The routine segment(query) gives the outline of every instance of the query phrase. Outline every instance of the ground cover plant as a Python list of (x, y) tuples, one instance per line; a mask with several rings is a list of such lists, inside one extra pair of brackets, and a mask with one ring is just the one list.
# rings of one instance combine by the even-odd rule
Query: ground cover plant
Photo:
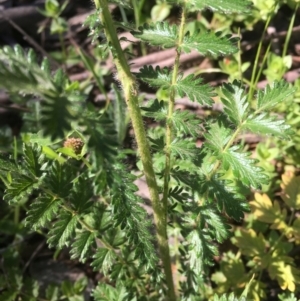
[[(108, 93), (104, 78), (97, 65), (81, 48), (75, 47), (78, 56), (106, 101), (104, 107), (100, 108), (86, 101), (91, 85), (70, 80), (64, 71), (71, 55), (64, 42), (63, 35), (67, 30), (62, 14), (65, 7), (53, 0), (48, 0), (42, 13), (51, 19), (51, 34), (59, 34), (62, 68), (54, 71), (49, 59), (40, 60), (32, 49), (26, 51), (20, 46), (2, 48), (0, 54), (0, 86), (8, 92), (14, 102), (26, 108), (21, 136), (14, 138), (12, 147), (7, 147), (0, 156), (0, 175), (4, 187), (3, 198), (12, 210), (15, 220), (3, 219), (2, 225), (21, 238), (30, 228), (45, 237), (49, 246), (58, 250), (68, 249), (72, 260), (82, 262), (101, 275), (91, 293), (93, 300), (260, 300), (268, 296), (263, 280), (268, 276), (277, 283), (279, 299), (295, 300), (300, 277), (294, 258), (286, 254), (299, 245), (298, 192), (298, 176), (293, 173), (284, 172), (279, 184), (268, 162), (258, 162), (239, 136), (245, 132), (270, 137), (273, 144), (288, 138), (297, 128), (285, 121), (282, 106), (292, 102), (297, 89), (279, 78), (271, 78), (265, 88), (256, 91), (256, 86), (268, 57), (269, 67), (264, 69), (266, 77), (274, 74), (270, 65), (276, 59), (266, 51), (260, 70), (257, 60), (250, 81), (243, 77), (239, 51), (239, 37), (226, 31), (208, 30), (203, 28), (190, 30), (189, 15), (196, 13), (215, 13), (216, 20), (241, 15), (247, 19), (254, 7), (251, 1), (216, 0), (212, 1), (169, 1), (157, 4), (153, 13), (158, 21), (141, 24), (142, 1), (118, 3), (123, 14), (133, 4), (135, 24), (113, 21), (107, 0), (94, 0), (95, 10), (87, 19), (86, 23), (102, 57), (111, 56), (114, 62), (113, 73), (116, 82)], [(65, 282), (59, 288), (52, 286), (42, 289), (35, 280), (24, 277), (20, 267), (20, 255), (15, 249), (7, 248), (3, 253), (2, 300), (83, 300), (83, 291), (88, 286), (86, 278), (73, 284)], [(217, 88), (205, 83), (201, 77), (194, 74), (185, 75), (181, 70), (181, 56), (194, 52), (210, 58), (224, 57), (233, 59), (231, 67), (224, 61), (219, 68), (237, 68), (237, 77)], [(133, 37), (139, 41), (139, 51), (143, 52), (149, 45), (166, 49), (175, 48), (172, 68), (148, 65), (133, 71), (129, 63), (132, 54), (122, 48), (121, 42), (126, 43), (130, 38), (120, 38), (117, 33), (124, 28), (129, 29)], [(191, 111), (175, 109), (175, 100), (182, 97), (209, 109), (217, 100), (222, 106), (222, 113), (201, 118)], [(149, 192), (150, 211), (146, 211), (143, 200), (137, 193), (135, 182), (138, 178), (145, 179)], [(157, 91), (156, 98), (144, 102), (139, 88), (144, 84)], [(240, 250), (237, 255), (231, 250), (220, 255), (217, 248), (232, 236), (231, 242)], [(128, 125), (132, 128), (136, 152), (123, 147)], [(181, 12), (178, 22), (162, 21), (172, 8)], [(286, 153), (297, 144), (295, 136), (285, 149)], [(268, 156), (265, 144), (259, 147), (261, 157)], [(272, 6), (266, 20), (274, 16), (277, 6)], [(251, 203), (246, 197), (259, 189)], [(211, 272), (218, 259), (220, 271)], [(277, 191), (281, 191), (281, 203), (275, 200)], [(146, 127), (149, 122), (155, 122), (156, 128)], [(284, 62), (277, 59), (277, 63), (285, 70)], [(26, 214), (22, 220), (19, 215), (22, 208)], [(245, 226), (240, 226), (246, 213), (247, 217)], [(299, 6), (295, 1), (295, 13)], [(163, 9), (163, 17), (157, 12)], [(134, 157), (134, 164), (128, 159)]]

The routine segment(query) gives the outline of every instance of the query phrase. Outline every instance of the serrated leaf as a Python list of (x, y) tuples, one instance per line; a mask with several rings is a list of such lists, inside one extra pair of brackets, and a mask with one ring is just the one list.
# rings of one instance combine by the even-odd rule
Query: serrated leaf
[(104, 275), (107, 276), (111, 268), (114, 264), (116, 259), (117, 258), (115, 253), (114, 250), (110, 250), (105, 248), (98, 248), (97, 251), (93, 257), (94, 259), (91, 265), (93, 266), (94, 270), (98, 270), (102, 272), (103, 272)]
[(71, 247), (70, 253), (72, 254), (71, 257), (72, 259), (77, 258), (82, 262), (85, 263), (86, 260), (88, 255), (92, 248), (96, 246), (95, 243), (95, 235), (93, 232), (87, 231), (83, 231), (85, 232), (81, 232), (77, 233), (74, 242)]
[(232, 84), (224, 84), (221, 90), (224, 96), (225, 97), (221, 97), (221, 101), (223, 102), (224, 106), (224, 111), (228, 116), (229, 119), (237, 126), (243, 123), (247, 117), (247, 113), (249, 108), (249, 104), (248, 104), (246, 95), (241, 83), (235, 80)]
[(71, 104), (66, 96), (57, 96), (57, 95), (53, 97), (49, 96), (45, 97), (42, 108), (41, 113), (41, 122), (43, 126), (45, 135), (50, 135), (53, 140), (57, 138), (61, 138), (65, 137), (65, 133), (71, 130), (71, 122), (74, 118), (70, 112)]
[(152, 101), (150, 101), (148, 102), (147, 107), (142, 107), (141, 109), (144, 111), (143, 114), (148, 117), (153, 118), (157, 121), (164, 120), (166, 119), (167, 115), (167, 109), (164, 102), (156, 99)]
[(274, 116), (267, 116), (266, 112), (261, 114), (256, 116), (250, 116), (246, 119), (241, 128), (242, 129), (248, 130), (254, 133), (261, 134), (270, 135), (274, 135), (279, 137), (286, 138), (288, 129), (290, 129), (290, 126), (286, 124), (284, 120), (279, 120)]
[(188, 245), (188, 251), (189, 263), (191, 268), (197, 275), (201, 275), (203, 268), (205, 264), (211, 264), (212, 257), (218, 254), (216, 246), (212, 243), (211, 238), (205, 233), (204, 228), (200, 230), (194, 230), (189, 233), (187, 237)]
[(10, 202), (16, 202), (23, 198), (28, 196), (35, 188), (38, 188), (39, 182), (39, 181), (28, 176), (26, 175), (18, 174), (13, 177), (13, 181), (10, 184), (5, 191), (5, 194), (4, 199)]
[(28, 171), (35, 177), (39, 177), (41, 176), (43, 171), (41, 171), (43, 157), (42, 152), (42, 148), (36, 144), (32, 146), (24, 143), (23, 147), (23, 151), (25, 164)]
[(139, 73), (136, 73), (136, 77), (149, 84), (149, 86), (154, 87), (154, 88), (161, 87), (167, 89), (171, 87), (171, 80), (172, 78), (170, 70), (168, 68), (164, 68), (162, 69), (158, 66), (157, 65), (155, 69), (151, 66), (145, 66), (139, 70)]
[(198, 208), (201, 219), (201, 221), (205, 224), (206, 224), (208, 230), (211, 235), (211, 237), (215, 238), (219, 243), (222, 243), (229, 235), (229, 225), (227, 225), (221, 215), (217, 213), (215, 209), (211, 207), (207, 206)]
[(182, 203), (188, 199), (189, 195), (187, 192), (185, 192), (183, 187), (177, 186), (175, 187), (170, 189), (169, 192), (169, 197), (174, 199), (181, 203)]
[(284, 81), (279, 81), (281, 82), (275, 82), (270, 85), (267, 85), (265, 89), (263, 91), (259, 89), (257, 96), (257, 111), (255, 112), (259, 112), (265, 110), (269, 110), (292, 95), (295, 91), (295, 89), (289, 86), (289, 84)]
[(192, 48), (196, 50), (201, 54), (205, 56), (212, 56), (214, 57), (219, 56), (230, 55), (238, 52), (238, 48), (236, 46), (237, 38), (233, 38), (231, 35), (221, 36), (221, 33), (207, 32), (196, 32), (191, 35), (186, 34), (181, 45), (179, 45), (182, 50), (187, 53), (191, 52)]
[(126, 168), (121, 163), (115, 164), (115, 171), (112, 186), (112, 193), (111, 197), (112, 201), (112, 212), (115, 223), (115, 227), (120, 226), (125, 231), (129, 244), (135, 246), (135, 256), (138, 256), (140, 263), (146, 264), (146, 267), (154, 267), (156, 264), (156, 256), (152, 241), (152, 237), (149, 231), (150, 222), (147, 218), (147, 214), (144, 208), (140, 206), (141, 199), (135, 194), (137, 188), (133, 183), (136, 177), (126, 172)]
[(181, 157), (179, 158), (185, 159), (194, 157), (196, 150), (195, 142), (191, 141), (185, 140), (174, 139), (171, 144), (170, 147), (171, 152), (175, 155)]
[(185, 111), (177, 110), (173, 113), (172, 118), (173, 119), (171, 119), (175, 129), (179, 132), (182, 132), (187, 135), (190, 135), (194, 137), (198, 137), (201, 128), (200, 127), (200, 121), (198, 117), (190, 112), (186, 110)]
[(56, 247), (59, 249), (63, 248), (65, 245), (69, 246), (71, 238), (73, 238), (76, 226), (78, 222), (77, 217), (76, 215), (72, 215), (71, 213), (63, 213), (65, 214), (61, 214), (59, 220), (55, 222), (54, 226), (50, 229), (49, 234), (48, 242), (50, 247)]
[(250, 7), (252, 6), (252, 2), (247, 0), (213, 0), (215, 1), (207, 0), (194, 0), (187, 2), (187, 7), (194, 10), (198, 10), (209, 9), (217, 12), (230, 13), (240, 13), (245, 14), (250, 12)]
[(176, 92), (182, 97), (186, 96), (192, 101), (196, 101), (200, 104), (205, 105), (211, 105), (212, 103), (212, 97), (216, 95), (213, 91), (212, 87), (208, 85), (202, 83), (202, 78), (198, 77), (197, 77), (193, 74), (191, 74), (184, 78), (183, 79), (181, 75), (177, 80), (175, 87)]
[(248, 212), (249, 209), (242, 196), (238, 194), (238, 192), (234, 190), (228, 185), (226, 185), (226, 182), (221, 180), (215, 177), (208, 181), (204, 181), (204, 191), (207, 191), (209, 196), (214, 199), (215, 198), (217, 202), (218, 209), (221, 211), (225, 210), (226, 214), (230, 217), (238, 221), (242, 220), (244, 216), (244, 212)]
[(73, 187), (71, 193), (68, 198), (77, 214), (81, 214), (87, 211), (93, 204), (91, 200), (91, 199), (93, 195), (93, 190), (89, 187), (91, 187), (91, 183), (86, 179), (85, 180), (84, 175), (83, 175), (78, 178)]
[(26, 224), (29, 224), (33, 229), (37, 230), (42, 227), (45, 227), (47, 223), (51, 221), (56, 215), (59, 210), (61, 201), (57, 199), (50, 197), (44, 196), (46, 197), (38, 197), (30, 206), (26, 219)]
[(145, 24), (144, 23), (143, 27), (139, 27), (139, 31), (131, 31), (132, 35), (139, 39), (152, 45), (159, 46), (165, 48), (171, 48), (176, 46), (176, 44), (178, 37), (178, 30), (176, 25), (171, 25), (166, 22), (158, 22), (153, 25)]
[(53, 161), (52, 166), (50, 167), (48, 171), (49, 171), (47, 179), (47, 184), (49, 188), (53, 193), (62, 198), (63, 198), (67, 197), (70, 193), (73, 185), (72, 184), (73, 178), (74, 180), (75, 174), (74, 170), (68, 163), (64, 164), (61, 164), (57, 161)]
[(205, 146), (211, 149), (216, 152), (216, 155), (219, 155), (223, 150), (225, 146), (229, 141), (232, 136), (232, 131), (227, 127), (218, 123), (214, 123), (210, 125), (208, 132), (204, 134), (205, 140), (206, 138), (205, 145)]
[(231, 169), (236, 178), (237, 178), (246, 186), (250, 185), (254, 188), (259, 188), (263, 184), (268, 184), (268, 177), (262, 173), (263, 169), (260, 167), (255, 165), (258, 160), (251, 159), (248, 153), (237, 152), (239, 146), (234, 146), (227, 150), (222, 153), (222, 165), (225, 171)]

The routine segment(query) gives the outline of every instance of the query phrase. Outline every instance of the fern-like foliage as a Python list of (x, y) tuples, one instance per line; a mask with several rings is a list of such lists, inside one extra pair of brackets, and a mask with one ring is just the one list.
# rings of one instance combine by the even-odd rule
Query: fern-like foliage
[[(31, 95), (37, 97), (36, 101), (41, 102), (40, 121), (46, 135), (50, 135), (54, 139), (58, 137), (64, 137), (65, 133), (71, 129), (70, 123), (74, 118), (76, 103), (73, 102), (75, 93), (77, 100), (80, 93), (77, 89), (67, 89), (68, 85), (68, 79), (60, 69), (53, 76), (50, 71), (50, 65), (48, 60), (44, 59), (40, 66), (37, 62), (36, 55), (32, 49), (26, 54), (19, 45), (14, 48), (6, 47), (0, 50), (0, 87), (6, 89), (8, 93), (13, 94)], [(24, 106), (28, 105), (24, 99)], [(78, 98), (84, 100), (84, 96)]]

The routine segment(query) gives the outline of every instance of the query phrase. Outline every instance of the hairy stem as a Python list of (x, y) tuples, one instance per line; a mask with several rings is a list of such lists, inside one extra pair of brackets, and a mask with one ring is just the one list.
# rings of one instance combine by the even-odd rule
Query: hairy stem
[(109, 12), (107, 0), (94, 0), (97, 9), (100, 9), (100, 17), (104, 26), (107, 39), (110, 45), (110, 47), (117, 70), (119, 80), (120, 80), (123, 90), (125, 99), (128, 106), (129, 113), (134, 131), (136, 140), (146, 179), (150, 194), (151, 202), (154, 213), (154, 220), (157, 232), (157, 238), (160, 254), (164, 269), (168, 291), (168, 300), (172, 301), (176, 299), (174, 288), (171, 266), (171, 262), (166, 228), (167, 222), (165, 209), (162, 202), (160, 202), (155, 175), (153, 168), (152, 159), (146, 135), (146, 134), (138, 101), (138, 91), (136, 81), (131, 72), (125, 56), (118, 39), (116, 31), (110, 12)]

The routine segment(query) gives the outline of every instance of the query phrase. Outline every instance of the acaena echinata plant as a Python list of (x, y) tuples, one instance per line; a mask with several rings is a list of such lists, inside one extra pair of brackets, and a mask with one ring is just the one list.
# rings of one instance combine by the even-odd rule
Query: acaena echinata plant
[[(93, 291), (94, 300), (203, 300), (202, 292), (207, 282), (207, 268), (214, 263), (214, 257), (218, 254), (217, 243), (222, 243), (230, 234), (229, 219), (241, 220), (248, 207), (245, 197), (248, 188), (258, 189), (269, 180), (263, 170), (244, 148), (239, 139), (240, 133), (249, 132), (286, 138), (290, 129), (282, 120), (268, 112), (295, 92), (284, 82), (275, 82), (257, 93), (253, 106), (248, 103), (246, 89), (240, 82), (224, 83), (220, 89), (214, 89), (193, 74), (186, 76), (180, 71), (180, 55), (195, 50), (205, 56), (226, 56), (237, 52), (237, 38), (217, 32), (186, 32), (186, 21), (190, 12), (208, 9), (226, 13), (247, 13), (251, 1), (239, 0), (219, 0), (167, 1), (181, 8), (179, 25), (162, 22), (144, 25), (137, 30), (133, 29), (131, 34), (143, 42), (164, 48), (176, 48), (173, 69), (145, 66), (137, 73), (132, 72), (117, 34), (118, 23), (113, 20), (106, 0), (94, 0), (96, 9), (87, 22), (95, 35), (104, 31), (106, 47), (111, 52), (116, 68), (116, 76), (120, 84), (122, 95), (127, 106), (136, 141), (143, 174), (149, 188), (153, 219), (146, 213), (136, 192), (135, 176), (128, 171), (124, 161), (125, 154), (118, 139), (117, 122), (109, 108), (103, 112), (91, 106), (77, 106), (84, 97), (84, 93), (59, 70), (53, 78), (45, 60), (41, 67), (32, 58), (32, 51), (26, 56), (22, 51), (6, 48), (1, 51), (0, 83), (8, 92), (35, 95), (40, 102), (42, 119), (39, 129), (43, 132), (27, 134), (22, 151), (22, 159), (0, 156), (0, 176), (6, 186), (5, 199), (12, 204), (26, 200), (30, 202), (25, 223), (35, 229), (49, 229), (47, 233), (49, 245), (57, 248), (70, 247), (71, 258), (90, 263), (95, 270), (102, 272), (105, 277)], [(223, 114), (207, 121), (188, 111), (175, 110), (176, 97), (184, 97), (210, 107), (218, 94), (223, 105)], [(155, 89), (163, 88), (169, 92), (168, 102), (155, 99), (142, 106), (139, 102), (138, 81), (143, 81)], [(164, 125), (164, 131), (148, 131), (143, 120), (144, 116)], [(58, 147), (48, 140), (67, 136), (64, 146)], [(240, 298), (214, 295), (214, 300), (246, 300), (244, 294)], [(201, 148), (196, 146), (196, 141), (200, 136), (205, 140)], [(19, 89), (9, 79), (18, 78)], [(114, 93), (120, 97), (120, 92), (114, 87)], [(60, 126), (53, 120), (61, 120)]]

